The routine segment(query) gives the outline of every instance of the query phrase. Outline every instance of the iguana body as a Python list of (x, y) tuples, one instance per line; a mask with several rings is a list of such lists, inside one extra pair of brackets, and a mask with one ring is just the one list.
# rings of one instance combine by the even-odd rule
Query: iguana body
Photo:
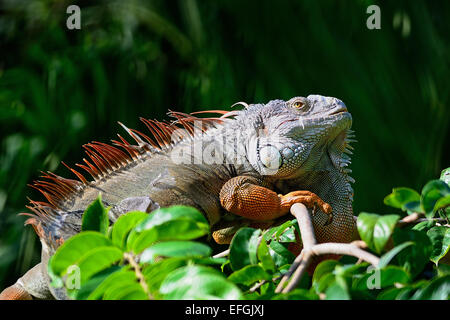
[[(43, 246), (41, 263), (32, 269), (14, 285), (4, 290), (0, 298), (14, 299), (64, 297), (60, 292), (48, 289), (46, 269), (48, 259), (62, 242), (80, 231), (82, 213), (101, 191), (105, 205), (111, 206), (110, 219), (112, 223), (122, 214), (131, 210), (151, 211), (156, 208), (179, 204), (194, 206), (203, 212), (212, 226), (213, 238), (219, 243), (228, 243), (239, 225), (246, 224), (260, 226), (269, 225), (276, 219), (288, 213), (291, 205), (299, 201), (316, 210), (313, 220), (318, 241), (349, 242), (355, 229), (352, 211), (352, 188), (346, 167), (350, 160), (344, 153), (348, 151), (348, 134), (352, 119), (343, 103), (335, 98), (312, 95), (305, 98), (297, 97), (288, 101), (274, 100), (264, 104), (246, 105), (242, 111), (220, 112), (221, 118), (201, 118), (174, 112), (170, 114), (178, 119), (170, 124), (142, 119), (151, 132), (154, 138), (124, 127), (138, 144), (132, 145), (122, 138), (114, 143), (117, 147), (95, 142), (84, 146), (90, 159), (79, 165), (95, 179), (89, 183), (81, 173), (70, 168), (79, 180), (70, 180), (51, 174), (45, 174), (46, 181), (38, 181), (33, 185), (44, 194), (49, 203), (32, 201), (29, 207), (35, 214), (26, 222), (32, 224), (40, 238)], [(333, 208), (333, 219), (329, 218)]]

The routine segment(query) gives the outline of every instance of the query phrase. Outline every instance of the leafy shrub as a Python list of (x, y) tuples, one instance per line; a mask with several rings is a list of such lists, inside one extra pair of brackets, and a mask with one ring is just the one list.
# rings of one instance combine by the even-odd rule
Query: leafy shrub
[(228, 252), (214, 256), (212, 248), (202, 238), (210, 234), (209, 223), (199, 211), (191, 207), (177, 206), (156, 210), (151, 214), (135, 211), (121, 216), (112, 227), (108, 222), (108, 208), (104, 207), (100, 197), (87, 208), (82, 219), (82, 232), (66, 241), (50, 260), (48, 268), (53, 287), (66, 287), (68, 297), (75, 299), (297, 299), (448, 299), (450, 291), (450, 272), (448, 253), (450, 246), (450, 230), (449, 226), (450, 208), (449, 168), (443, 171), (440, 179), (431, 181), (424, 186), (420, 194), (410, 188), (395, 188), (384, 200), (385, 204), (401, 210), (415, 219), (408, 221), (399, 214), (381, 215), (363, 212), (357, 218), (357, 228), (360, 236), (371, 252), (381, 256), (376, 269), (365, 262), (361, 263), (353, 257), (344, 256), (339, 260), (324, 260), (317, 266), (312, 276), (304, 275), (297, 288), (287, 293), (276, 293), (276, 288), (282, 276), (291, 266), (295, 257), (287, 248), (289, 244), (295, 242), (299, 231), (295, 218), (265, 231), (246, 227), (239, 230), (233, 238)]

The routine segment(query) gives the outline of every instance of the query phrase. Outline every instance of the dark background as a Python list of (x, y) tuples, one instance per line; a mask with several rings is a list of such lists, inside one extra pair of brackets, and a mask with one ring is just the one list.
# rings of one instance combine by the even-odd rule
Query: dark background
[[(353, 116), (357, 140), (352, 164), (355, 193), (355, 215), (362, 211), (388, 213), (392, 210), (382, 203), (393, 187), (406, 186), (419, 190), (425, 182), (439, 176), (441, 170), (450, 165), (449, 146), (449, 49), (450, 1), (242, 1), (234, 0), (122, 1), (0, 0), (0, 288), (10, 284), (39, 260), (40, 245), (31, 227), (22, 227), (26, 217), (16, 215), (26, 211), (27, 197), (43, 199), (26, 185), (39, 177), (39, 170), (50, 170), (67, 177), (75, 178), (60, 162), (62, 160), (71, 165), (82, 160), (82, 144), (92, 140), (106, 142), (123, 132), (117, 121), (146, 132), (138, 117), (164, 119), (167, 109), (189, 112), (205, 109), (228, 108), (237, 101), (252, 103), (315, 93), (338, 97), (346, 103)], [(381, 30), (370, 30), (366, 28), (367, 8), (372, 3), (381, 7)], [(66, 7), (72, 4), (81, 6), (81, 30), (68, 30)]]

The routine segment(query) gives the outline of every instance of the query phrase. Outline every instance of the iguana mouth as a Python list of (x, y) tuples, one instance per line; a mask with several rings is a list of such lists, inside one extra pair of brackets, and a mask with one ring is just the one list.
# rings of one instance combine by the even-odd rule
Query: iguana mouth
[(329, 114), (331, 115), (335, 115), (343, 113), (348, 113), (348, 109), (345, 107), (340, 107), (340, 108), (336, 110)]

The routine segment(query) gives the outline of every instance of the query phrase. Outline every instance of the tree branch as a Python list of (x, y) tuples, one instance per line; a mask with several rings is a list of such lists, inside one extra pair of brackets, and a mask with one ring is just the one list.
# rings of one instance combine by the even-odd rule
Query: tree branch
[[(287, 293), (294, 289), (298, 284), (308, 267), (316, 256), (331, 254), (340, 255), (349, 255), (357, 257), (360, 260), (366, 261), (377, 267), (379, 262), (379, 258), (364, 250), (365, 244), (360, 241), (349, 243), (327, 243), (317, 244), (314, 232), (311, 216), (310, 216), (307, 208), (303, 204), (297, 203), (291, 207), (291, 214), (296, 216), (300, 231), (303, 247), (302, 251), (296, 258), (288, 271), (282, 278), (275, 291), (277, 293)], [(285, 287), (285, 285), (289, 278), (291, 279)]]

